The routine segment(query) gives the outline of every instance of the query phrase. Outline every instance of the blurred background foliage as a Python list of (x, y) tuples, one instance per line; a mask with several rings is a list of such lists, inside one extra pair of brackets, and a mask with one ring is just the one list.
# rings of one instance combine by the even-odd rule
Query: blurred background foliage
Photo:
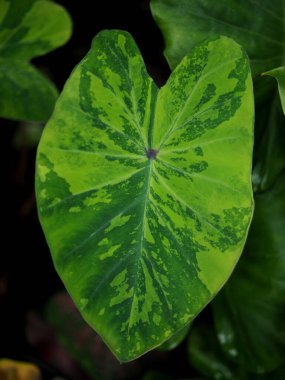
[[(2, 136), (1, 141), (3, 185), (2, 186), (5, 230), (0, 258), (0, 358), (12, 358), (14, 362), (0, 361), (0, 380), (68, 379), (73, 380), (119, 380), (128, 379), (157, 380), (189, 379), (252, 380), (283, 380), (285, 371), (285, 304), (285, 240), (284, 236), (285, 224), (285, 123), (274, 79), (261, 77), (255, 78), (256, 100), (256, 140), (254, 157), (253, 180), (256, 202), (255, 214), (244, 254), (230, 280), (211, 305), (202, 312), (192, 325), (181, 331), (158, 349), (131, 363), (120, 365), (96, 333), (91, 330), (82, 319), (67, 294), (54, 269), (49, 251), (38, 221), (34, 193), (34, 167), (36, 148), (46, 119), (50, 113), (57, 95), (55, 87), (60, 91), (73, 68), (88, 51), (93, 37), (102, 29), (121, 29), (129, 31), (134, 37), (143, 55), (149, 72), (159, 86), (163, 85), (171, 72), (163, 55), (164, 44), (162, 35), (151, 14), (148, 0), (122, 1), (110, 0), (91, 4), (87, 1), (56, 1), (67, 9), (73, 22), (73, 32), (69, 41), (57, 50), (47, 49), (43, 52), (49, 55), (27, 54), (39, 76), (53, 88), (43, 115), (29, 118), (26, 113), (28, 108), (23, 108), (22, 113), (11, 118), (20, 120), (0, 119)], [(33, 364), (30, 375), (22, 365), (23, 360)], [(41, 0), (22, 0), (21, 6), (33, 2)], [(52, 13), (45, 12), (46, 21), (52, 17)], [(0, 60), (0, 72), (3, 56), (3, 48)]]

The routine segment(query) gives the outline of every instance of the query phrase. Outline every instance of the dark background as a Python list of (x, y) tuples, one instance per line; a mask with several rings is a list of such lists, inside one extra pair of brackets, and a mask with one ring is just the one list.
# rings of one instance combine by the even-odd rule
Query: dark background
[[(22, 123), (0, 119), (1, 128), (2, 176), (2, 222), (4, 227), (0, 260), (0, 357), (8, 357), (19, 360), (28, 360), (39, 364), (46, 379), (52, 378), (58, 371), (51, 363), (45, 363), (38, 350), (27, 341), (27, 316), (31, 311), (37, 315), (42, 315), (47, 300), (54, 294), (64, 288), (54, 269), (49, 251), (38, 220), (34, 192), (34, 170), (36, 146), (28, 146), (26, 133)], [(163, 56), (163, 40), (161, 34), (152, 17), (149, 8), (149, 1), (140, 0), (126, 1), (77, 1), (59, 1), (69, 12), (73, 20), (74, 28), (72, 38), (66, 45), (43, 57), (35, 59), (33, 63), (50, 77), (61, 90), (72, 69), (83, 57), (89, 49), (92, 39), (101, 29), (121, 29), (129, 31), (136, 41), (144, 58), (149, 72), (159, 86), (163, 85), (169, 74), (169, 68)], [(189, 369), (186, 364), (186, 351), (184, 345), (173, 353), (170, 361), (167, 354), (149, 354), (141, 360), (141, 374), (150, 369), (158, 369), (170, 373), (175, 371), (176, 376), (189, 376)], [(66, 373), (62, 374), (67, 378)]]

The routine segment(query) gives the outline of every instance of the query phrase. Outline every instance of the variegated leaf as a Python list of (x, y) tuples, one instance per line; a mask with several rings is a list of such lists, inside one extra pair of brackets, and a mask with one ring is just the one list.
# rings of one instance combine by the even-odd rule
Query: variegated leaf
[(241, 47), (224, 36), (199, 45), (186, 57), (172, 74), (164, 87), (159, 91), (147, 72), (138, 48), (128, 33), (117, 31), (103, 31), (94, 40), (91, 50), (73, 72), (66, 84), (53, 115), (44, 132), (38, 150), (36, 184), (39, 215), (58, 272), (85, 319), (98, 331), (120, 361), (131, 360), (166, 341), (174, 333), (188, 324), (215, 295), (229, 277), (239, 257), (245, 242), (252, 213), (251, 164), (253, 132), (253, 109), (252, 86), (248, 61)]
[(71, 34), (71, 19), (63, 7), (47, 0), (0, 0), (0, 117), (22, 120), (46, 121), (50, 116), (58, 95), (56, 87), (29, 63), (31, 59), (47, 53), (64, 44), (69, 38)]

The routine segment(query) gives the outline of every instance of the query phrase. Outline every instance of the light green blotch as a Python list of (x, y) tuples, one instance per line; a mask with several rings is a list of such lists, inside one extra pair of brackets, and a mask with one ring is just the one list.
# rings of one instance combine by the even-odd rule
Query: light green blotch
[(95, 194), (85, 198), (83, 202), (85, 206), (89, 207), (94, 206), (99, 203), (107, 203), (107, 204), (111, 202), (111, 195), (104, 189), (100, 189), (100, 190), (95, 193)]
[(159, 324), (161, 320), (161, 316), (157, 314), (154, 314), (153, 319), (153, 320), (156, 325), (160, 325)]
[(89, 301), (87, 298), (81, 298), (79, 302), (80, 302), (80, 309), (83, 310), (84, 310)]
[(170, 330), (166, 330), (164, 333), (164, 337), (167, 338), (171, 336), (172, 334), (173, 336), (173, 332)]
[(128, 284), (126, 280), (127, 270), (128, 269), (125, 269), (117, 275), (110, 284), (110, 285), (113, 289), (114, 287), (116, 292), (117, 290), (117, 295), (111, 299), (110, 303), (110, 307), (119, 304), (123, 302), (131, 297), (133, 293), (133, 289), (128, 290)]
[[(173, 206), (175, 206), (176, 202), (175, 196), (173, 195), (173, 191), (169, 191), (168, 189), (169, 185), (164, 180), (165, 189), (163, 185), (156, 185), (154, 189), (156, 193), (161, 199), (160, 207), (165, 214), (168, 215), (169, 219), (175, 222), (175, 227), (176, 225), (177, 229), (181, 229), (185, 228), (189, 229), (189, 218), (187, 218), (185, 214), (182, 215), (178, 214)], [(155, 170), (158, 175), (158, 181), (162, 184), (163, 177)], [(174, 199), (174, 203), (172, 203), (169, 205), (166, 203), (170, 202), (169, 195)], [(176, 180), (176, 185), (177, 183), (177, 179), (175, 176)], [(186, 209), (185, 208), (182, 203), (183, 208)], [(184, 192), (185, 194), (185, 190), (183, 190)], [(182, 210), (179, 211), (182, 212)]]
[(42, 199), (46, 199), (47, 197), (47, 189), (45, 188), (41, 190), (40, 193), (40, 198)]
[(195, 315), (193, 314), (187, 313), (180, 317), (180, 321), (185, 324), (189, 322)]
[(166, 250), (170, 249), (171, 245), (169, 240), (168, 238), (164, 236), (162, 240), (163, 245)]
[(110, 242), (108, 238), (104, 238), (98, 243), (98, 247), (99, 246), (109, 245)]
[[(57, 176), (64, 179), (69, 186), (69, 190), (74, 195), (85, 192), (89, 190), (101, 189), (96, 192), (96, 197), (108, 198), (105, 200), (101, 200), (101, 202), (108, 203), (109, 196), (107, 196), (104, 187), (108, 185), (114, 185), (128, 179), (133, 175), (142, 170), (120, 164), (116, 161), (107, 161), (104, 157), (81, 154), (72, 154), (72, 156), (64, 150), (57, 149), (51, 154), (50, 149), (43, 147), (41, 152), (51, 159), (52, 157), (53, 170)], [(45, 136), (48, 134), (52, 135), (52, 128), (56, 127), (56, 122), (53, 118), (45, 131)], [(106, 173), (108, 173), (108, 181), (106, 181)], [(99, 203), (95, 201), (94, 205)]]
[[(149, 315), (153, 309), (154, 304), (162, 305), (156, 291), (155, 287), (154, 287), (152, 278), (143, 259), (141, 263), (145, 280), (145, 294), (139, 294), (138, 296), (134, 293), (132, 308), (130, 316), (128, 325), (129, 329), (139, 323), (140, 321), (144, 323), (149, 323)], [(139, 309), (139, 304), (143, 306)]]
[[(161, 269), (159, 274), (155, 268), (153, 268), (153, 273), (154, 277), (158, 284), (160, 284), (161, 290), (163, 291), (169, 310), (172, 310), (173, 307), (168, 300), (168, 296), (169, 294), (166, 290), (169, 284), (169, 282), (168, 277), (161, 273)], [(167, 272), (167, 268), (166, 267), (162, 260), (158, 259), (160, 260), (157, 260), (157, 264), (166, 272)]]
[(99, 312), (98, 314), (101, 316), (104, 315), (105, 311), (105, 308), (102, 308)]
[[(135, 295), (137, 294), (133, 294), (132, 304), (130, 317), (128, 321), (128, 322), (124, 323), (122, 328), (125, 328), (125, 326), (128, 326), (128, 330), (129, 329), (136, 325), (138, 322), (140, 318), (139, 315), (139, 311), (138, 306), (139, 298)], [(147, 320), (148, 322), (148, 317)]]
[(58, 197), (54, 198), (51, 202), (48, 207), (52, 207), (51, 208), (57, 204), (61, 202), (62, 199)]
[(207, 288), (210, 292), (212, 294), (216, 293), (221, 287), (232, 271), (238, 259), (241, 248), (240, 244), (236, 246), (223, 252), (217, 249), (217, 250), (210, 249), (207, 251), (203, 251), (197, 252), (196, 257), (199, 269), (198, 276), (199, 278)]
[[(108, 57), (105, 51), (99, 50), (97, 51), (97, 55), (96, 57), (99, 63), (101, 61), (103, 65), (104, 63)], [(85, 95), (83, 95), (81, 96), (82, 100), (85, 100), (86, 99)], [(82, 63), (83, 65), (85, 64), (83, 63)]]
[(145, 182), (144, 181), (140, 181), (137, 186), (138, 186), (138, 189), (143, 189), (145, 186)]
[(111, 222), (109, 227), (104, 230), (107, 232), (109, 232), (113, 230), (114, 228), (123, 226), (124, 225), (128, 222), (131, 216), (132, 215), (122, 216), (118, 215), (120, 216), (115, 217)]
[(136, 350), (137, 352), (140, 351), (141, 347), (139, 334), (137, 333), (135, 334), (136, 338)]
[[(155, 269), (156, 268), (153, 268), (153, 272), (155, 277), (158, 281), (163, 277), (162, 272), (163, 271), (167, 273), (168, 271), (167, 265), (166, 267), (164, 260), (161, 257), (159, 251), (156, 255), (156, 262), (159, 267), (159, 275), (157, 272)], [(154, 254), (153, 257), (155, 257)]]
[(155, 239), (154, 241), (153, 234), (151, 232), (148, 221), (146, 221), (144, 228), (144, 237), (146, 241), (152, 244), (155, 244)]
[(169, 284), (169, 282), (168, 277), (162, 274), (160, 274), (160, 278), (163, 285), (168, 286)]
[(118, 37), (117, 41), (117, 45), (120, 49), (121, 50), (128, 56), (128, 55), (125, 48), (126, 39), (124, 35), (123, 34), (119, 34)]
[[(112, 83), (112, 85), (114, 85), (119, 89), (122, 83), (121, 76), (118, 74), (114, 72), (108, 67), (106, 67), (104, 72), (106, 77), (106, 79), (108, 83)], [(96, 106), (96, 102), (95, 101), (94, 106)], [(122, 94), (125, 92), (121, 91)]]
[[(119, 93), (123, 94), (122, 90), (120, 90), (121, 83), (121, 77), (110, 69), (107, 66), (104, 70), (104, 79), (114, 90), (114, 92), (107, 88), (99, 77), (86, 73), (90, 80), (91, 85), (92, 106), (94, 109), (103, 110), (103, 114), (99, 113), (98, 118), (109, 126), (111, 120), (118, 130), (123, 130), (123, 120), (119, 117), (122, 113), (126, 117), (127, 115), (123, 108), (124, 104), (114, 93)], [(97, 97), (96, 94), (100, 94), (100, 98)], [(92, 89), (96, 89), (96, 93), (92, 90)], [(105, 137), (109, 140), (109, 137)]]
[(39, 176), (41, 182), (44, 183), (46, 180), (47, 174), (50, 173), (51, 169), (44, 165), (42, 165), (39, 163), (38, 162), (37, 171), (37, 172)]
[(76, 206), (69, 208), (69, 212), (72, 213), (77, 213), (81, 211), (81, 208), (79, 206)]
[(152, 257), (156, 260), (158, 259), (158, 254), (153, 250), (151, 253)]
[[(119, 245), (115, 245), (109, 248), (109, 250), (103, 254), (102, 253), (99, 257), (100, 260), (103, 260), (109, 257), (112, 257), (114, 253), (117, 249), (121, 247), (121, 244), (117, 244)], [(104, 245), (105, 244), (109, 244), (108, 239), (104, 239), (102, 240), (107, 240), (107, 243), (105, 241)], [(100, 244), (101, 242), (99, 244), (99, 245), (103, 245), (104, 244)]]

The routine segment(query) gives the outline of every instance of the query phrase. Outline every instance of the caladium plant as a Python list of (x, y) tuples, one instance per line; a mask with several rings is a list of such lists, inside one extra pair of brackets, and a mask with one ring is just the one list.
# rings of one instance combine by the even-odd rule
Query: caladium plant
[(162, 343), (191, 322), (227, 281), (243, 249), (252, 215), (251, 163), (253, 139), (253, 93), (249, 63), (243, 48), (228, 37), (215, 37), (196, 46), (178, 65), (164, 86), (159, 90), (148, 74), (139, 50), (129, 34), (121, 31), (103, 31), (94, 39), (91, 50), (72, 73), (57, 103), (55, 111), (46, 128), (38, 149), (36, 184), (39, 215), (58, 272), (85, 319), (100, 334), (120, 361), (132, 360)]

